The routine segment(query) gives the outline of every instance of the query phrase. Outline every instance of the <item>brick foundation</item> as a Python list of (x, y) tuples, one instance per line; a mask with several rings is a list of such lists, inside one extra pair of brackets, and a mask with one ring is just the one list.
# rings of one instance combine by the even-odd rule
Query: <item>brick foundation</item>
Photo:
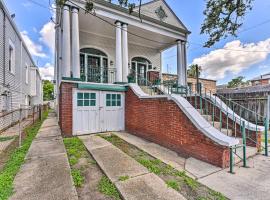
[(59, 125), (61, 129), (62, 135), (65, 137), (72, 137), (72, 126), (73, 122), (72, 117), (73, 111), (72, 104), (73, 106), (72, 89), (77, 87), (76, 83), (72, 83), (62, 82), (60, 86), (59, 101)]
[(175, 151), (185, 157), (193, 157), (204, 161), (223, 168), (228, 166), (229, 162), (229, 148), (220, 145), (208, 138), (196, 128), (181, 110), (175, 102), (166, 98), (139, 99), (130, 88), (126, 94), (125, 109), (125, 119), (126, 131), (128, 132), (156, 143)]

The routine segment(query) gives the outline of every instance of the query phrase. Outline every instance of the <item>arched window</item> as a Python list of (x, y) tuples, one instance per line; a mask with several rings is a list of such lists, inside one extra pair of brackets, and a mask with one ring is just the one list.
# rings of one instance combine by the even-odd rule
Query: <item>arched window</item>
[(103, 51), (93, 48), (82, 48), (80, 51), (80, 59), (81, 79), (82, 79), (88, 82), (95, 82), (106, 83), (111, 80), (108, 80), (108, 56)]
[(82, 53), (94, 55), (107, 57), (107, 55), (103, 52), (100, 50), (93, 48), (84, 48), (79, 51)]
[(132, 78), (133, 76), (134, 81), (140, 85), (145, 85), (147, 81), (147, 72), (152, 69), (152, 64), (148, 59), (141, 57), (136, 57), (132, 58), (131, 76)]
[(132, 57), (132, 62), (143, 63), (147, 65), (148, 66), (148, 70), (151, 70), (152, 68), (152, 64), (148, 59), (141, 57), (134, 57), (133, 59)]

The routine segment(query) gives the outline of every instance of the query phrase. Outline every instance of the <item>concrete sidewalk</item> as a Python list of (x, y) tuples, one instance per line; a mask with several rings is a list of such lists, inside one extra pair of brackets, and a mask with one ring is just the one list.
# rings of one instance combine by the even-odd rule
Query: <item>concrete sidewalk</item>
[(187, 171), (188, 175), (192, 176), (202, 183), (210, 188), (223, 194), (227, 197), (234, 200), (268, 200), (270, 196), (270, 157), (266, 157), (262, 155), (255, 156), (248, 159), (248, 168), (243, 168), (241, 163), (234, 167), (235, 174), (228, 173), (229, 169), (222, 169), (196, 159), (192, 158), (185, 159), (180, 157), (176, 153), (165, 148), (130, 134), (121, 132), (115, 132), (114, 134), (129, 143), (141, 149), (149, 154), (165, 163), (170, 165), (176, 169)]
[[(98, 164), (110, 180), (115, 184), (123, 199), (128, 200), (154, 200), (152, 199), (161, 200), (186, 200), (181, 194), (170, 188), (168, 188), (164, 181), (154, 174), (149, 172), (148, 170), (132, 158), (113, 145), (107, 141), (98, 136), (81, 136), (80, 138), (88, 150), (92, 155)], [(128, 179), (124, 181), (120, 181), (119, 178), (128, 176)]]
[(71, 177), (69, 164), (65, 149), (55, 115), (54, 113), (50, 113), (48, 118), (43, 124), (32, 144), (26, 157), (25, 162), (16, 176), (14, 182), (14, 190), (15, 192), (10, 199), (13, 200), (76, 200), (78, 199), (75, 187), (73, 186), (73, 182)]

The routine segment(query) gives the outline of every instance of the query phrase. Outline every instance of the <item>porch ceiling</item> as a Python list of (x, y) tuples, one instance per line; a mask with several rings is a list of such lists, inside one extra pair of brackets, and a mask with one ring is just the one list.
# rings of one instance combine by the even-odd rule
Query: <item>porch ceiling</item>
[[(128, 27), (128, 40), (129, 44), (132, 44), (151, 48), (161, 50), (163, 50), (176, 44), (176, 39), (174, 38), (146, 30), (136, 26), (130, 25)], [(90, 15), (91, 14), (85, 14), (84, 12), (80, 12), (79, 15), (79, 25), (80, 31), (91, 33), (97, 35), (108, 38), (115, 39), (115, 25), (114, 27), (115, 20), (109, 19), (111, 18), (102, 17), (98, 16), (98, 17)], [(106, 22), (102, 20), (106, 20), (108, 22)]]

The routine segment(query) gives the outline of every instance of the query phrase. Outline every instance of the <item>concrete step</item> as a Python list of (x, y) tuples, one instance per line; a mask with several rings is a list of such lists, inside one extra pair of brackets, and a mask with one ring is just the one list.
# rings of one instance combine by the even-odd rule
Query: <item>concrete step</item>
[(232, 137), (233, 135), (233, 131), (230, 129), (227, 130), (226, 128), (222, 128), (221, 131), (222, 133), (228, 136)]
[(210, 115), (201, 115), (203, 116), (205, 120), (210, 121), (212, 120), (212, 116)]
[[(257, 148), (255, 147), (246, 146), (246, 158), (252, 157), (253, 156), (257, 154)], [(243, 158), (243, 148), (238, 148), (236, 151), (238, 155), (242, 158)], [(234, 154), (234, 163), (236, 164), (241, 162), (241, 159), (237, 156)], [(240, 141), (240, 138), (236, 138), (239, 139)], [(240, 142), (239, 144), (241, 144)]]
[(220, 130), (221, 124), (221, 122), (213, 121), (215, 122), (211, 121), (209, 123), (217, 129)]
[(204, 113), (203, 109), (201, 110), (202, 109), (197, 109), (197, 110), (202, 116)]

